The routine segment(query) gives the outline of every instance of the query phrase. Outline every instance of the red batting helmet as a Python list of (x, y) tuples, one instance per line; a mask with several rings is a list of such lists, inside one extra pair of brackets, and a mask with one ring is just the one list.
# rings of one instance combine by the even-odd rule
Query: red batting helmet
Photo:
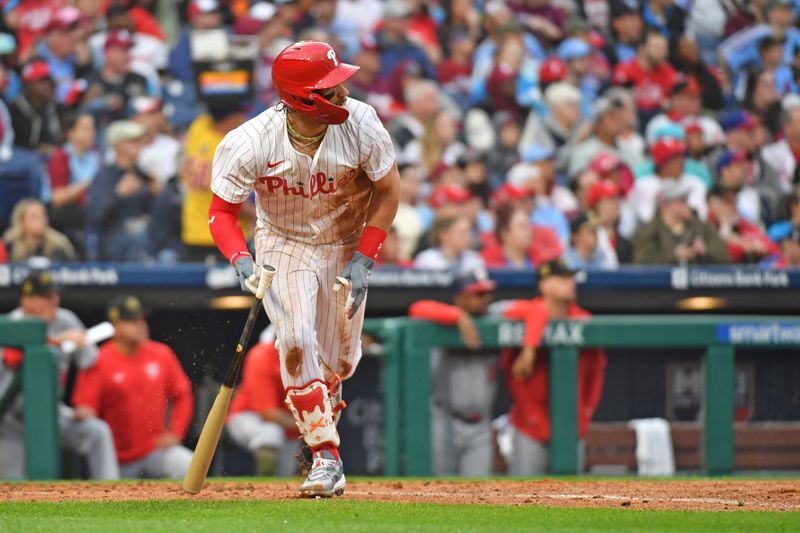
[(317, 121), (326, 124), (340, 124), (348, 118), (349, 112), (342, 106), (336, 105), (313, 91), (331, 88), (341, 84), (355, 73), (359, 67), (341, 62), (335, 50), (328, 43), (313, 41), (301, 41), (288, 46), (277, 56), (272, 67), (272, 76), (273, 82), (282, 101), (289, 108), (309, 115)]

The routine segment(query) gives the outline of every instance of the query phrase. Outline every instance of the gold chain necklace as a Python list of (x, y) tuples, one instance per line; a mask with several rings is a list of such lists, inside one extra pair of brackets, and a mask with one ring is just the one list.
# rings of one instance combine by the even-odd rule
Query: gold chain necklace
[(296, 141), (303, 141), (306, 143), (304, 144), (297, 142), (303, 146), (308, 146), (321, 141), (325, 134), (327, 130), (327, 128), (323, 130), (320, 134), (311, 137), (300, 134), (294, 127), (291, 122), (288, 115), (286, 121), (288, 131), (290, 136), (294, 137)]

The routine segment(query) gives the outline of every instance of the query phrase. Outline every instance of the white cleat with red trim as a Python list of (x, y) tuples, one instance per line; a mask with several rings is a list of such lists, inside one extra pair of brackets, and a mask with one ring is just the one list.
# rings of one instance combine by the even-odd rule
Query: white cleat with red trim
[(307, 498), (318, 497), (330, 498), (335, 495), (340, 496), (344, 493), (345, 485), (345, 476), (343, 472), (343, 464), (341, 460), (336, 458), (329, 450), (321, 450), (313, 453), (313, 461), (311, 469), (306, 479), (299, 489), (300, 495)]

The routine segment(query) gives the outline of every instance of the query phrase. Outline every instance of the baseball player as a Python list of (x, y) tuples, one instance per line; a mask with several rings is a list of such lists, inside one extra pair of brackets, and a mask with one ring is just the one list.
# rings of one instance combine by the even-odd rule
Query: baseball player
[(226, 135), (215, 152), (211, 189), (214, 195), (209, 213), (209, 228), (217, 246), (234, 267), (244, 290), (254, 290), (256, 268), (235, 215), (254, 190), (257, 209), (255, 244), (257, 264), (274, 266), (278, 272), (263, 302), (276, 331), (286, 400), (304, 440), (312, 448), (312, 468), (298, 492), (305, 497), (341, 495), (345, 486), (343, 467), (337, 448), (340, 442), (333, 415), (342, 407), (340, 382), (353, 374), (361, 355), (360, 338), (368, 280), (378, 252), (397, 211), (400, 183), (392, 142), (371, 106), (350, 98), (343, 83), (360, 68), (343, 62), (328, 43), (305, 41), (290, 45), (278, 55), (272, 67), (272, 79), (281, 102)]
[(433, 470), (436, 475), (489, 476), (492, 468), (491, 416), (497, 388), (496, 372), (499, 352), (481, 348), (481, 340), (473, 318), (487, 314), (496, 283), (482, 270), (462, 272), (455, 279), (453, 305), (431, 300), (419, 300), (409, 307), (409, 316), (447, 326), (457, 326), (467, 349), (437, 349), (430, 354), (433, 379), (432, 404), (432, 436)]

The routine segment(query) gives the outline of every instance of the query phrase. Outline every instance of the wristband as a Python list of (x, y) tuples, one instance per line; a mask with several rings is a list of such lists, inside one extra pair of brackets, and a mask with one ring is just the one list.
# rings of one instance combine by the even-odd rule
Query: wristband
[(373, 260), (377, 260), (377, 255), (381, 247), (387, 236), (387, 232), (377, 227), (368, 225), (365, 227), (361, 237), (357, 251), (369, 258)]
[(230, 262), (233, 266), (240, 257), (247, 256), (252, 258), (252, 256), (249, 252), (245, 251), (240, 251), (233, 254), (230, 259)]

